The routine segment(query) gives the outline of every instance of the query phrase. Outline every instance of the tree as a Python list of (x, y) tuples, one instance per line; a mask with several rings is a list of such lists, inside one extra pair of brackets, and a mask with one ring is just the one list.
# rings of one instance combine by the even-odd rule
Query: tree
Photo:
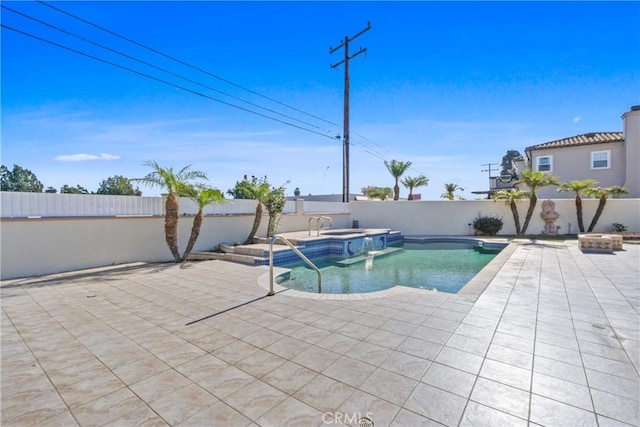
[(181, 262), (181, 257), (178, 248), (178, 241), (179, 197), (190, 182), (195, 179), (207, 179), (206, 174), (200, 171), (190, 170), (191, 165), (187, 165), (176, 173), (172, 167), (166, 168), (161, 167), (154, 161), (148, 161), (143, 164), (149, 167), (153, 170), (144, 177), (131, 180), (140, 182), (151, 187), (159, 187), (169, 192), (165, 204), (165, 240), (174, 258), (175, 262)]
[(562, 182), (557, 190), (558, 191), (573, 191), (575, 194), (575, 201), (577, 220), (578, 226), (580, 232), (584, 232), (583, 215), (583, 209), (582, 202), (581, 193), (598, 183), (597, 181), (593, 180), (581, 180), (583, 181), (575, 180), (577, 181), (566, 182)]
[(522, 228), (521, 234), (525, 234), (534, 212), (537, 201), (537, 195), (536, 191), (540, 188), (551, 185), (559, 185), (558, 179), (541, 171), (534, 171), (531, 169), (527, 169), (522, 172), (520, 178), (515, 184), (523, 184), (529, 188), (529, 206), (526, 215), (524, 224)]
[(389, 161), (384, 161), (385, 166), (394, 178), (395, 179), (394, 192), (394, 200), (399, 200), (399, 195), (400, 189), (398, 184), (401, 177), (412, 164), (410, 161), (405, 162), (394, 160)]
[(252, 199), (257, 201), (257, 203), (253, 226), (247, 238), (243, 244), (251, 244), (260, 225), (264, 209), (264, 204), (268, 199), (271, 189), (266, 176), (260, 179), (254, 176), (253, 175), (249, 181), (246, 174), (241, 182), (236, 182), (235, 187), (227, 192), (229, 194), (239, 199)]
[(4, 165), (0, 166), (0, 191), (25, 192), (43, 192), (43, 184), (38, 179), (34, 173), (15, 164), (14, 163), (12, 171), (10, 170)]
[(264, 203), (269, 215), (267, 237), (272, 237), (275, 233), (279, 221), (280, 215), (286, 204), (285, 190), (284, 185), (280, 187), (273, 187), (267, 196)]
[(596, 225), (601, 215), (604, 210), (608, 196), (610, 195), (615, 197), (624, 194), (628, 194), (628, 191), (624, 188), (620, 186), (615, 185), (610, 187), (604, 188), (589, 188), (585, 190), (585, 194), (599, 198), (599, 203), (593, 218), (588, 228), (587, 232), (592, 232)]
[(85, 188), (79, 185), (78, 184), (75, 188), (65, 184), (62, 188), (61, 186), (60, 193), (63, 194), (89, 194), (89, 191)]
[(371, 187), (368, 192), (367, 196), (371, 199), (379, 199), (383, 201), (392, 196), (393, 192), (392, 188), (390, 187)]
[(464, 188), (460, 187), (458, 184), (452, 183), (446, 183), (444, 184), (445, 192), (441, 194), (441, 198), (446, 199), (452, 201), (455, 197), (454, 193), (459, 190), (464, 192)]
[(46, 188), (44, 192), (47, 193), (57, 193), (57, 189), (56, 189), (53, 187), (50, 186)]
[(512, 161), (514, 158), (521, 157), (520, 151), (515, 150), (508, 150), (506, 154), (502, 158), (501, 167), (502, 165), (501, 175), (512, 175), (513, 164)]
[(401, 181), (404, 186), (409, 189), (408, 200), (413, 200), (413, 189), (423, 186), (427, 186), (430, 179), (423, 175), (420, 175), (416, 177), (407, 177)]
[(182, 262), (186, 262), (186, 261), (194, 246), (199, 236), (204, 217), (204, 209), (208, 204), (220, 202), (224, 200), (224, 196), (220, 190), (200, 184), (191, 186), (187, 185), (179, 191), (180, 194), (190, 198), (198, 205), (198, 212), (194, 218), (189, 239), (182, 256)]
[(114, 175), (116, 176), (109, 177), (101, 182), (95, 194), (114, 195), (121, 195), (142, 196), (142, 192), (137, 187), (134, 189), (131, 183), (130, 179), (124, 177), (120, 175)]
[(523, 234), (521, 230), (520, 222), (519, 213), (517, 209), (516, 200), (522, 199), (528, 196), (528, 193), (518, 189), (511, 189), (507, 190), (500, 190), (494, 194), (494, 199), (499, 200), (505, 200), (509, 206), (513, 217), (517, 235)]

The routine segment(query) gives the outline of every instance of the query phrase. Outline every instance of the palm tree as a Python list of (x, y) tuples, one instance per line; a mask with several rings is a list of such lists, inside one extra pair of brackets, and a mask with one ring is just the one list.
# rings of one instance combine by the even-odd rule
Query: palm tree
[(220, 202), (224, 200), (224, 196), (220, 190), (202, 185), (197, 185), (193, 186), (186, 186), (180, 193), (192, 199), (197, 204), (199, 209), (198, 212), (194, 218), (189, 240), (182, 256), (182, 262), (186, 261), (198, 238), (203, 221), (204, 215), (204, 208), (211, 203)]
[(404, 162), (393, 160), (389, 161), (391, 162), (385, 161), (384, 162), (385, 165), (394, 178), (395, 179), (394, 194), (394, 200), (399, 200), (399, 195), (400, 189), (398, 184), (401, 177), (412, 164), (410, 161)]
[(516, 200), (522, 199), (528, 196), (528, 193), (518, 189), (511, 189), (509, 190), (500, 190), (494, 194), (494, 199), (500, 200), (501, 199), (506, 201), (510, 208), (512, 213), (516, 230), (516, 234), (520, 235), (522, 233), (520, 223), (519, 213), (517, 209)]
[(562, 182), (557, 190), (558, 191), (573, 191), (575, 194), (575, 200), (577, 219), (579, 230), (580, 232), (584, 232), (583, 215), (583, 211), (581, 193), (599, 182), (589, 179), (587, 180), (579, 180), (568, 182)]
[(523, 184), (529, 188), (529, 206), (526, 214), (525, 221), (520, 234), (525, 234), (534, 212), (537, 201), (537, 196), (536, 191), (540, 188), (551, 185), (559, 185), (558, 180), (552, 176), (540, 171), (534, 171), (531, 169), (527, 169), (521, 173), (520, 178), (515, 184)]
[(408, 200), (413, 200), (413, 189), (419, 187), (428, 185), (429, 180), (430, 179), (423, 175), (415, 177), (407, 177), (401, 181), (404, 186), (409, 189)]
[(585, 190), (585, 194), (599, 198), (599, 203), (593, 218), (587, 232), (592, 232), (603, 211), (606, 204), (606, 201), (609, 195), (616, 196), (629, 193), (625, 188), (615, 185), (610, 187), (604, 188), (589, 188)]
[(441, 198), (446, 199), (451, 201), (454, 200), (454, 193), (459, 190), (464, 192), (464, 188), (460, 187), (458, 184), (450, 183), (445, 183), (444, 185), (445, 189), (445, 193), (441, 193)]
[(150, 167), (153, 171), (142, 178), (132, 179), (152, 187), (159, 187), (168, 191), (168, 195), (165, 204), (165, 239), (170, 251), (174, 258), (175, 262), (181, 262), (181, 257), (178, 248), (178, 235), (177, 235), (179, 215), (179, 199), (180, 193), (185, 187), (188, 182), (195, 179), (207, 179), (206, 174), (200, 171), (190, 170), (191, 165), (186, 166), (176, 173), (172, 167), (166, 168), (160, 167), (156, 161), (146, 161), (144, 165)]
[(266, 178), (259, 180), (255, 177), (250, 181), (245, 178), (244, 181), (240, 183), (246, 195), (257, 201), (257, 203), (253, 226), (247, 238), (243, 244), (247, 245), (252, 243), (255, 235), (260, 225), (263, 214), (264, 206), (270, 196), (271, 190), (270, 186)]

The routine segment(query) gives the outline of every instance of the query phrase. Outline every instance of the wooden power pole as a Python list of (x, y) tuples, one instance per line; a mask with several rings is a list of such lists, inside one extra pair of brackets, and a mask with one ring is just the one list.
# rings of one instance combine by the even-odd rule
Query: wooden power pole
[(349, 202), (349, 89), (350, 85), (349, 80), (349, 67), (348, 69), (349, 60), (361, 54), (366, 52), (366, 48), (362, 48), (357, 52), (350, 56), (349, 53), (349, 43), (367, 31), (371, 29), (371, 25), (368, 21), (367, 27), (351, 38), (346, 36), (336, 48), (330, 48), (329, 53), (332, 54), (342, 47), (344, 47), (344, 59), (332, 65), (331, 68), (336, 68), (344, 63), (344, 105), (343, 144), (343, 191), (342, 202)]

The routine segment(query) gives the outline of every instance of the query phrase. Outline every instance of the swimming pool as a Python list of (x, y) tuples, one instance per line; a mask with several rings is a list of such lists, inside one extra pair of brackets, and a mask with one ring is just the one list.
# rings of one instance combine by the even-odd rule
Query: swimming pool
[[(460, 289), (497, 255), (502, 248), (497, 247), (488, 249), (472, 241), (429, 241), (420, 243), (406, 242), (397, 247), (390, 247), (347, 259), (332, 257), (313, 259), (314, 264), (322, 271), (322, 293), (341, 294), (373, 292), (390, 288), (397, 285), (455, 293)], [(296, 290), (318, 293), (316, 272), (302, 262), (285, 266), (291, 269), (290, 273), (281, 277), (278, 284)]]

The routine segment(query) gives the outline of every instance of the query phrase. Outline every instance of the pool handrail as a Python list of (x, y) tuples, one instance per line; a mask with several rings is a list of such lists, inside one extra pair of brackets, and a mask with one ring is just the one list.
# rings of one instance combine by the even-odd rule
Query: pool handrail
[(329, 220), (329, 229), (332, 225), (332, 218), (328, 216), (313, 216), (309, 218), (308, 225), (308, 234), (310, 237), (311, 233), (311, 221), (315, 219), (316, 221), (316, 226), (317, 236), (321, 235), (319, 234), (320, 230), (324, 228), (325, 224), (324, 219)]
[(274, 289), (273, 261), (273, 244), (276, 240), (280, 240), (288, 246), (306, 263), (315, 270), (318, 276), (318, 293), (322, 293), (322, 279), (320, 270), (306, 256), (287, 239), (281, 234), (277, 234), (271, 237), (269, 245), (269, 264), (270, 286), (268, 295), (271, 296), (275, 294)]

